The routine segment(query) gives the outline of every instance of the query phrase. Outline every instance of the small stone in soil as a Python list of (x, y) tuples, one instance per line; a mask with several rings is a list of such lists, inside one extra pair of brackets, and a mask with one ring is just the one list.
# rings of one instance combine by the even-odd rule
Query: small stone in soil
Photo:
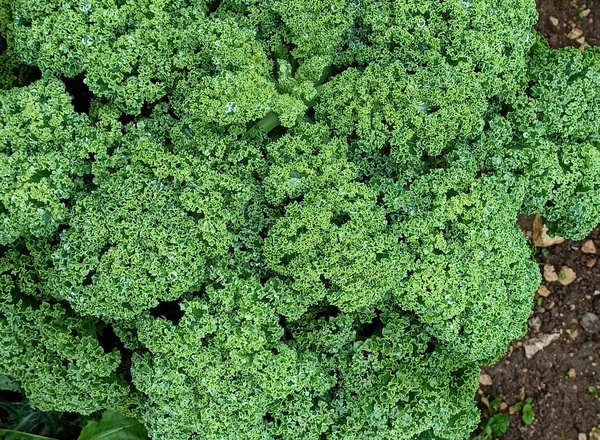
[(595, 356), (599, 350), (598, 350), (600, 347), (598, 343), (593, 341), (587, 341), (582, 344), (579, 348), (578, 353), (579, 357), (584, 358), (590, 357), (591, 356)]
[(539, 338), (534, 338), (527, 341), (524, 343), (525, 354), (528, 359), (530, 359), (538, 352), (544, 349), (554, 341), (560, 337), (560, 335), (556, 333), (551, 334), (543, 335)]
[(586, 332), (593, 334), (600, 332), (600, 320), (596, 314), (589, 312), (585, 313), (580, 322), (581, 325)]
[(491, 386), (493, 383), (491, 376), (487, 375), (489, 374), (481, 373), (479, 381), (480, 385), (487, 386)]
[(597, 258), (591, 258), (586, 261), (586, 265), (588, 268), (592, 268), (596, 263), (597, 262)]
[(581, 29), (577, 28), (574, 28), (566, 35), (568, 39), (575, 40), (583, 35), (583, 31)]
[(577, 375), (575, 369), (571, 368), (568, 372), (568, 376), (571, 378), (575, 378)]
[(549, 19), (553, 25), (553, 26), (557, 27), (559, 23), (559, 21), (556, 17), (550, 16)]
[(566, 286), (576, 280), (577, 276), (574, 270), (566, 266), (563, 266), (557, 276), (559, 283)]
[(591, 254), (595, 254), (596, 252), (596, 248), (594, 242), (591, 240), (586, 240), (582, 245), (580, 250), (584, 253)]
[(540, 318), (536, 316), (531, 318), (530, 318), (528, 322), (530, 328), (536, 331), (539, 331), (541, 327), (542, 322)]
[(545, 265), (544, 266), (544, 270), (543, 275), (545, 280), (549, 282), (553, 282), (558, 280), (558, 276), (555, 269), (553, 265), (547, 264)]
[(537, 291), (538, 295), (545, 298), (549, 296), (550, 292), (548, 288), (544, 285), (540, 285), (540, 286)]
[(584, 433), (579, 433), (578, 436), (578, 440), (587, 440), (587, 435)]

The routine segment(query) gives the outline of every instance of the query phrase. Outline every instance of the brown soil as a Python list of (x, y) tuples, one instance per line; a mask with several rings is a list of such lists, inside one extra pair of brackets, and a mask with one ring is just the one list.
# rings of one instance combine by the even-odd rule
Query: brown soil
[(536, 28), (546, 39), (553, 48), (570, 46), (581, 49), (587, 45), (595, 46), (600, 45), (600, 0), (537, 0), (539, 15), (539, 20)]
[[(544, 281), (547, 292), (542, 288), (536, 296), (527, 334), (523, 339), (512, 344), (506, 356), (495, 365), (482, 369), (482, 382), (490, 385), (481, 385), (479, 392), (479, 407), (486, 413), (490, 413), (485, 403), (501, 395), (503, 402), (497, 412), (509, 413), (510, 427), (501, 440), (543, 439), (548, 440), (600, 440), (600, 400), (587, 389), (593, 385), (600, 391), (600, 325), (594, 327), (590, 313), (600, 317), (600, 226), (587, 237), (592, 240), (597, 250), (595, 254), (583, 252), (582, 247), (587, 239), (580, 242), (568, 241), (545, 249), (537, 248), (536, 257), (543, 275), (545, 265), (552, 265), (558, 273), (562, 267), (571, 268), (576, 274), (576, 280), (566, 286), (557, 281)], [(539, 20), (537, 27), (553, 48), (572, 46), (582, 50), (588, 45), (600, 45), (600, 0), (538, 0)], [(531, 426), (522, 421), (522, 414), (514, 409), (514, 405), (528, 397), (532, 398), (535, 417)], [(525, 347), (544, 335), (558, 334), (558, 338), (528, 359), (525, 354)], [(521, 225), (527, 235), (531, 236), (531, 219), (525, 220)]]
[[(597, 259), (600, 255), (581, 252), (584, 241), (580, 242), (567, 241), (544, 250), (538, 249), (536, 255), (542, 274), (546, 265), (552, 265), (558, 273), (562, 267), (570, 267), (577, 275), (576, 280), (565, 286), (558, 281), (543, 281), (548, 291), (540, 290), (546, 297), (537, 295), (527, 334), (523, 340), (512, 343), (507, 355), (497, 364), (483, 369), (493, 382), (491, 386), (481, 386), (480, 395), (487, 396), (490, 400), (501, 395), (507, 405), (503, 412), (512, 413), (514, 405), (528, 397), (533, 398), (534, 423), (527, 427), (518, 412), (510, 415), (511, 426), (502, 440), (533, 439), (553, 439), (578, 440), (580, 434), (589, 434), (600, 422), (596, 415), (600, 410), (600, 401), (588, 391), (588, 387), (595, 386), (600, 390), (600, 329), (586, 324), (587, 329), (597, 333), (591, 333), (582, 327), (582, 318), (587, 313), (600, 314), (600, 264)], [(526, 358), (524, 346), (531, 344), (533, 339), (557, 333), (559, 338), (530, 358)], [(600, 254), (600, 227), (590, 235)]]

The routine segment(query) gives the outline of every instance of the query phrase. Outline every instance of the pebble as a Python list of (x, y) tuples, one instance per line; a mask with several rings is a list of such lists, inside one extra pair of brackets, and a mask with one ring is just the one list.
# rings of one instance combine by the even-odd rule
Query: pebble
[(597, 258), (591, 258), (586, 261), (586, 266), (589, 268), (593, 267), (596, 263), (597, 262)]
[(570, 39), (575, 40), (583, 35), (583, 31), (580, 29), (576, 27), (575, 27), (565, 36)]
[(553, 25), (553, 26), (557, 27), (559, 23), (559, 21), (556, 17), (550, 16), (549, 19)]
[(558, 280), (558, 276), (555, 269), (553, 265), (547, 264), (545, 265), (544, 266), (543, 275), (545, 280), (549, 282), (559, 281)]
[(538, 295), (545, 298), (549, 296), (551, 292), (549, 290), (545, 285), (540, 285), (537, 291)]
[(525, 356), (530, 359), (538, 352), (544, 349), (554, 341), (559, 338), (559, 334), (555, 333), (551, 334), (542, 335), (541, 337), (528, 340), (524, 345), (525, 352)]
[(579, 433), (578, 436), (578, 440), (587, 440), (587, 435), (584, 433)]
[(590, 432), (589, 436), (589, 440), (600, 440), (600, 430), (597, 430)]
[(596, 314), (587, 311), (581, 319), (580, 323), (584, 330), (589, 333), (594, 334), (600, 332), (600, 320)]
[(571, 368), (568, 372), (568, 376), (571, 378), (575, 378), (577, 375), (575, 369)]
[(566, 266), (563, 266), (557, 276), (559, 283), (566, 286), (576, 280), (577, 276), (574, 270)]
[(542, 322), (540, 318), (536, 316), (530, 318), (528, 322), (530, 328), (536, 331), (539, 331), (541, 327)]
[(579, 348), (578, 353), (579, 357), (584, 358), (586, 358), (590, 356), (595, 356), (599, 350), (600, 346), (597, 342), (591, 341), (587, 341), (582, 344)]
[[(586, 240), (582, 245), (581, 250), (583, 253), (594, 254), (596, 253), (596, 248), (594, 242), (591, 240)], [(577, 40), (578, 42), (583, 43), (582, 41)]]
[(487, 374), (483, 373), (481, 373), (479, 381), (480, 385), (487, 386), (491, 386), (493, 383), (492, 377)]
[(583, 42), (585, 43), (581, 44), (579, 48), (577, 49), (582, 52), (583, 51), (584, 51), (586, 47), (590, 47), (590, 46), (587, 42)]

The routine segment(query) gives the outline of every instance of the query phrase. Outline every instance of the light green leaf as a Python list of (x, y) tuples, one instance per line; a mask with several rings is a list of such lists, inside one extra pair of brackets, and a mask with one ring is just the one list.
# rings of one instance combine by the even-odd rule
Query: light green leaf
[(87, 424), (83, 429), (78, 439), (79, 440), (148, 440), (146, 429), (137, 420), (125, 417), (114, 411), (105, 411), (100, 422), (92, 421)]

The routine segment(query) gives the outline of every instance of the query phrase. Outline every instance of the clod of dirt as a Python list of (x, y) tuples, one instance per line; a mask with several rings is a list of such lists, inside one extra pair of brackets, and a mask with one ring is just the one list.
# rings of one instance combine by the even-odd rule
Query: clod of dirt
[(544, 267), (543, 276), (546, 281), (551, 282), (558, 281), (558, 276), (555, 269), (553, 265), (547, 264)]
[(525, 350), (525, 354), (528, 359), (531, 359), (534, 355), (548, 346), (554, 341), (558, 339), (561, 336), (557, 333), (550, 334), (544, 335), (539, 338), (534, 338), (527, 341), (523, 344)]
[(565, 286), (572, 283), (572, 282), (576, 280), (577, 276), (574, 270), (566, 266), (563, 266), (557, 276), (559, 283)]
[(581, 248), (581, 250), (583, 253), (594, 254), (596, 253), (596, 248), (594, 242), (591, 240), (586, 240), (583, 244)]
[(534, 244), (538, 247), (549, 247), (564, 242), (563, 238), (558, 236), (554, 237), (549, 237), (547, 233), (548, 229), (541, 221), (541, 217), (538, 213), (533, 220), (533, 240)]
[(589, 436), (589, 440), (600, 440), (600, 431), (598, 430), (590, 432)]
[(585, 313), (580, 322), (581, 325), (586, 332), (593, 334), (600, 332), (600, 318), (596, 314), (589, 312)]
[(487, 374), (483, 373), (481, 373), (479, 380), (480, 385), (487, 386), (491, 386), (493, 383), (491, 376)]
[(596, 263), (597, 262), (597, 258), (591, 258), (586, 261), (586, 265), (588, 268), (592, 268)]
[(528, 322), (530, 328), (536, 331), (539, 331), (541, 327), (542, 322), (540, 318), (536, 316), (531, 318), (530, 318)]
[(551, 292), (549, 290), (545, 285), (540, 285), (540, 286), (537, 291), (538, 295), (545, 298), (549, 296)]

